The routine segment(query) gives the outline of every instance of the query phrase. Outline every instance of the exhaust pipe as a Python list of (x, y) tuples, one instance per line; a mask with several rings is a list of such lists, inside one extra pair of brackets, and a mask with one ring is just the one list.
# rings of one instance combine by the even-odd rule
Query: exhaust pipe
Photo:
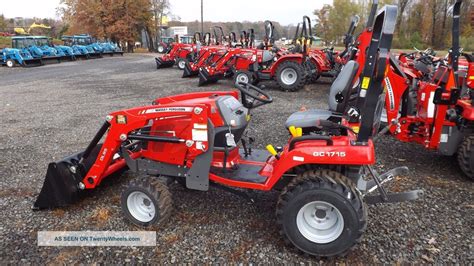
[(49, 209), (57, 207), (63, 207), (71, 204), (79, 199), (82, 191), (86, 188), (82, 181), (94, 163), (101, 149), (102, 145), (98, 143), (109, 127), (111, 123), (105, 122), (99, 130), (84, 152), (77, 153), (71, 156), (65, 158), (57, 162), (49, 163), (48, 168), (43, 186), (33, 206), (33, 210)]

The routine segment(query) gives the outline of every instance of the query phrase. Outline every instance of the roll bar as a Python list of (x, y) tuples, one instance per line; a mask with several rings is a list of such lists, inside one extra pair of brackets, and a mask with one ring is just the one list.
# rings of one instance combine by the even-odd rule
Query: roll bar
[(302, 23), (298, 23), (296, 29), (296, 30), (293, 41), (296, 45), (296, 43), (297, 41), (300, 36), (299, 35), (300, 28)]
[(267, 19), (264, 23), (265, 31), (265, 36), (271, 44), (272, 42), (273, 44), (274, 32), (274, 27), (272, 22), (268, 20)]
[(378, 0), (373, 0), (372, 3), (371, 7), (371, 11), (370, 11), (366, 26), (366, 28), (369, 28), (373, 26), (374, 22), (375, 14), (377, 13), (378, 5)]
[(364, 67), (363, 74), (361, 77), (359, 98), (357, 103), (361, 105), (361, 118), (360, 129), (357, 138), (357, 143), (361, 144), (366, 143), (373, 134), (375, 117), (380, 97), (384, 90), (382, 85), (384, 78), (387, 65), (390, 55), (390, 49), (392, 44), (393, 36), (395, 29), (397, 14), (397, 7), (393, 5), (387, 5), (380, 9), (374, 17), (373, 31), (370, 45), (367, 51), (366, 61)]
[(344, 41), (345, 47), (348, 48), (348, 46), (352, 43), (355, 30), (357, 27), (360, 20), (360, 18), (358, 15), (354, 15), (353, 17), (352, 15), (351, 23), (347, 33), (346, 34)]
[[(224, 34), (223, 30), (221, 26), (215, 26), (212, 28), (214, 35), (215, 39), (215, 43), (218, 44), (222, 44), (223, 40)], [(217, 31), (218, 29), (219, 31), (219, 32)]]
[(202, 37), (201, 32), (195, 32), (194, 37), (194, 43), (195, 43), (199, 42), (197, 41), (202, 42)]
[(209, 46), (211, 43), (211, 34), (210, 32), (206, 32), (204, 35), (203, 41), (206, 46)]
[(456, 0), (453, 6), (453, 13), (452, 36), (452, 45), (450, 53), (450, 63), (452, 67), (454, 74), (455, 80), (455, 84), (456, 88), (460, 88), (463, 84), (459, 84), (458, 72), (458, 68), (460, 53), (460, 44), (459, 40), (460, 34), (460, 16), (461, 10), (462, 0)]
[(307, 15), (303, 16), (303, 23), (302, 25), (301, 36), (304, 37), (303, 50), (303, 55), (306, 55), (308, 50), (307, 44), (308, 45), (307, 41), (309, 38), (309, 44), (311, 47), (312, 43), (312, 37), (311, 20)]

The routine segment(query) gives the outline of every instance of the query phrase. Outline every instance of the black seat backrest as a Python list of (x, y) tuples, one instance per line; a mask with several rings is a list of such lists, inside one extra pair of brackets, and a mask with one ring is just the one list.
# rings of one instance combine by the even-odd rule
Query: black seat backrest
[(340, 113), (344, 113), (348, 102), (350, 98), (352, 88), (359, 66), (357, 62), (352, 60), (346, 63), (334, 82), (332, 84), (330, 90), (328, 104), (329, 102), (329, 110), (335, 112)]

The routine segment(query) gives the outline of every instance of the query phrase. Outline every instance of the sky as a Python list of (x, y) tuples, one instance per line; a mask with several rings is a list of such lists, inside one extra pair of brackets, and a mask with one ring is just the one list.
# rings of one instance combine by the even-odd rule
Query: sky
[[(333, 0), (293, 0), (289, 1), (275, 0), (204, 0), (204, 19), (207, 21), (224, 22), (233, 21), (257, 21), (270, 20), (279, 22), (284, 25), (291, 24), (295, 24), (301, 21), (303, 15), (311, 15), (312, 11), (321, 7), (325, 4), (331, 4)], [(0, 14), (4, 14), (7, 18), (16, 17), (38, 17), (57, 18), (56, 9), (59, 4), (60, 0), (0, 0)], [(171, 4), (171, 11), (175, 16), (179, 16), (182, 21), (189, 21), (200, 20), (200, 0), (170, 0)]]

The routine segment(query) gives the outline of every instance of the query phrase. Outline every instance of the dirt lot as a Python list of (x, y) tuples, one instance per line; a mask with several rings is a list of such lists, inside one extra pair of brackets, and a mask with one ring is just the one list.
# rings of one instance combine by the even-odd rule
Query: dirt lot
[[(249, 192), (257, 201), (253, 204), (236, 195), (213, 188), (208, 192), (186, 191), (178, 185), (172, 187), (175, 209), (170, 221), (157, 232), (157, 247), (136, 248), (98, 247), (90, 248), (68, 247), (58, 248), (37, 246), (36, 233), (40, 230), (137, 230), (123, 220), (119, 205), (120, 194), (131, 177), (126, 175), (106, 182), (88, 198), (68, 208), (47, 211), (33, 212), (31, 207), (42, 185), (48, 163), (85, 148), (108, 113), (119, 109), (148, 104), (156, 97), (191, 91), (231, 89), (230, 81), (198, 89), (196, 79), (182, 79), (180, 71), (173, 69), (156, 70), (152, 55), (137, 55), (73, 62), (28, 69), (14, 69), (0, 68), (0, 125), (0, 218), (0, 258), (3, 263), (29, 263), (156, 262), (176, 263), (181, 262), (245, 262), (288, 263), (319, 262), (310, 257), (303, 256), (283, 243), (279, 236), (274, 214), (278, 193)], [(415, 145), (401, 143), (385, 135), (377, 143), (377, 168), (382, 171), (396, 166), (407, 165), (411, 171), (409, 176), (396, 181), (391, 187), (406, 189), (423, 188), (426, 197), (415, 202), (369, 207), (369, 226), (363, 241), (345, 258), (325, 262), (370, 263), (379, 262), (474, 263), (473, 233), (474, 185), (463, 177), (454, 158), (441, 156)], [(268, 143), (283, 144), (288, 134), (283, 126), (285, 119), (303, 105), (312, 108), (325, 108), (329, 82), (324, 80), (297, 93), (280, 92), (272, 83), (266, 84), (275, 102), (255, 110), (250, 132), (254, 132), (259, 149)]]

